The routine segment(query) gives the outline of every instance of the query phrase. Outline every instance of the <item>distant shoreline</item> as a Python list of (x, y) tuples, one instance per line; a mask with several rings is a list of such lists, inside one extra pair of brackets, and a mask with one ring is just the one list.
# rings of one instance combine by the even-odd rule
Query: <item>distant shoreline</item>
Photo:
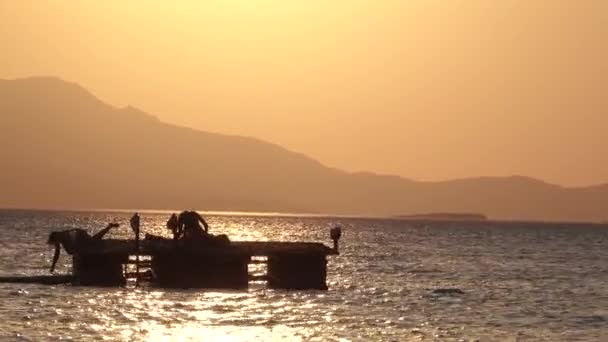
[(437, 221), (435, 220), (446, 221), (488, 221), (488, 217), (486, 215), (477, 213), (429, 213), (425, 214), (420, 214), (398, 215), (393, 217), (404, 220), (430, 220)]

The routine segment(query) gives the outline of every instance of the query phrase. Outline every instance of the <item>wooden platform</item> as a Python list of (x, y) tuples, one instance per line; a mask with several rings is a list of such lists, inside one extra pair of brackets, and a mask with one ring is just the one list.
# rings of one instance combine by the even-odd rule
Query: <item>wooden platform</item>
[[(233, 241), (229, 244), (224, 246), (217, 246), (193, 243), (193, 244), (178, 243), (177, 247), (172, 239), (157, 239), (151, 240), (144, 239), (140, 243), (139, 255), (161, 255), (166, 253), (185, 252), (203, 256), (207, 255), (222, 256), (269, 256), (281, 254), (321, 255), (325, 256), (339, 254), (335, 250), (321, 243), (301, 242), (252, 241)], [(83, 247), (78, 253), (82, 255), (102, 254), (107, 255), (131, 255), (136, 254), (136, 245), (134, 240), (128, 240), (108, 239), (97, 242), (93, 245)]]
[[(131, 277), (137, 285), (144, 280), (154, 286), (174, 288), (220, 288), (239, 289), (248, 287), (250, 281), (266, 281), (268, 287), (279, 289), (326, 289), (327, 256), (338, 254), (338, 243), (341, 233), (340, 227), (336, 227), (329, 232), (334, 244), (333, 248), (314, 242), (231, 241), (225, 236), (205, 236), (203, 240), (181, 239), (177, 241), (157, 236), (147, 235), (142, 241), (113, 239), (101, 240), (65, 240), (60, 242), (72, 256), (72, 275), (49, 275), (0, 277), (0, 282), (52, 284), (70, 283), (85, 286), (125, 286)], [(265, 268), (266, 274), (250, 274), (249, 265), (255, 265), (254, 269)]]
[[(279, 289), (326, 289), (327, 256), (338, 254), (337, 239), (334, 235), (334, 248), (315, 242), (230, 241), (225, 237), (212, 237), (204, 241), (184, 240), (174, 241), (170, 239), (150, 235), (139, 242), (139, 250), (135, 240), (121, 240), (113, 239), (90, 241), (83, 245), (74, 244), (72, 274), (70, 278), (41, 278), (22, 279), (14, 278), (15, 281), (47, 283), (71, 281), (73, 285), (92, 286), (122, 286), (128, 283), (130, 277), (138, 284), (144, 280), (154, 286), (170, 288), (211, 288), (240, 289), (249, 287), (249, 281), (266, 281), (267, 287)], [(266, 274), (249, 274), (249, 264), (255, 264), (257, 268), (265, 268)]]
[(72, 283), (73, 279), (73, 275), (32, 275), (28, 276), (24, 275), (22, 276), (0, 276), (0, 283), (10, 283), (31, 284), (54, 285), (65, 284)]

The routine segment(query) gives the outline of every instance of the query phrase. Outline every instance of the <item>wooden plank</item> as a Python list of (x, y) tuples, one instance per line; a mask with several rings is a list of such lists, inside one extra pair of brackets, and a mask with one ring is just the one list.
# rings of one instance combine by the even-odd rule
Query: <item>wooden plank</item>
[(40, 275), (36, 276), (0, 276), (0, 283), (11, 283), (34, 284), (53, 285), (71, 283), (73, 279), (73, 275)]
[(138, 262), (135, 260), (129, 260), (123, 264), (132, 265), (137, 265), (137, 264), (142, 268), (147, 268), (151, 267), (151, 261), (146, 260), (146, 261), (141, 260)]
[[(198, 243), (194, 242), (186, 245), (175, 245), (173, 239), (157, 239), (153, 240), (141, 240), (140, 254), (145, 255), (155, 255), (159, 254), (172, 253), (176, 251), (185, 252), (201, 255), (236, 255), (259, 256), (267, 256), (279, 254), (303, 254), (326, 255), (335, 254), (334, 250), (321, 243), (307, 242), (287, 242), (265, 241), (234, 241), (227, 245), (223, 246), (216, 246), (205, 244), (204, 242)], [(76, 253), (85, 255), (90, 254), (100, 254), (129, 255), (135, 253), (135, 242), (131, 240), (112, 240), (108, 239), (82, 250)]]

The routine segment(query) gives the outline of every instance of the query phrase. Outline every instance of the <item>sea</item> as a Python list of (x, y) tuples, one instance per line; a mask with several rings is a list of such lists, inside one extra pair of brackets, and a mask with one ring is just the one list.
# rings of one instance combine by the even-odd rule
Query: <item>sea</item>
[[(251, 284), (248, 290), (237, 291), (161, 289), (150, 286), (111, 288), (35, 285), (0, 283), (0, 341), (416, 341), (608, 341), (608, 227), (604, 225), (560, 223), (482, 222), (440, 222), (408, 221), (393, 219), (235, 213), (205, 213), (212, 234), (226, 234), (233, 240), (315, 241), (331, 245), (329, 229), (341, 225), (340, 255), (328, 258), (328, 291), (288, 291), (266, 289), (264, 282)], [(110, 233), (110, 237), (133, 237), (128, 222), (131, 211), (49, 211), (1, 210), (0, 215), (0, 276), (47, 274), (54, 249), (45, 243), (51, 231), (82, 227), (93, 233), (114, 220), (122, 225)], [(143, 232), (169, 236), (165, 223), (171, 212), (141, 212)], [(63, 252), (59, 262), (58, 273), (70, 273), (71, 259)], [(437, 289), (461, 290), (443, 292)]]

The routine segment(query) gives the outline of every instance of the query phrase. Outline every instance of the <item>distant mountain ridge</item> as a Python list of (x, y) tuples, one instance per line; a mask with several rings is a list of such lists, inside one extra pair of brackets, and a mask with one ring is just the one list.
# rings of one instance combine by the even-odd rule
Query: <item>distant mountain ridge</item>
[(0, 207), (47, 208), (131, 208), (154, 209), (189, 208), (214, 210), (296, 212), (394, 216), (425, 212), (482, 213), (493, 219), (608, 221), (608, 184), (581, 188), (567, 188), (520, 176), (506, 177), (483, 177), (440, 182), (419, 182), (399, 177), (366, 173), (350, 173), (327, 167), (312, 158), (257, 139), (211, 133), (164, 123), (156, 118), (133, 107), (117, 108), (102, 102), (81, 86), (48, 76), (13, 80), (0, 80), (0, 151), (3, 161), (0, 182)]

